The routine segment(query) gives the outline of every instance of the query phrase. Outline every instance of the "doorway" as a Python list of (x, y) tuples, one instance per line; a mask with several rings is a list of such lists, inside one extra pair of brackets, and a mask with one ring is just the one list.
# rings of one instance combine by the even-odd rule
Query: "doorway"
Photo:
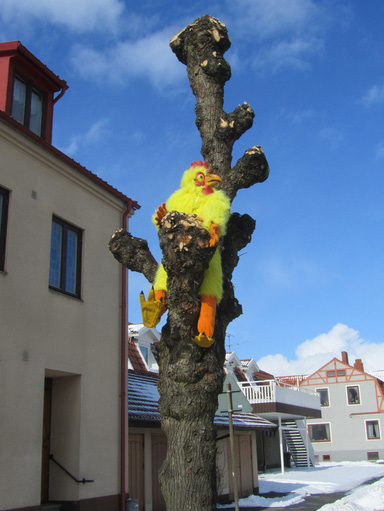
[[(238, 493), (239, 498), (247, 497), (253, 493), (253, 476), (252, 453), (252, 448), (251, 435), (234, 435), (234, 446), (236, 465), (236, 477)], [(229, 498), (233, 500), (234, 496), (233, 489), (233, 484), (232, 477), (229, 477)], [(228, 467), (231, 467), (231, 453), (228, 441)]]
[(137, 499), (138, 501), (140, 511), (144, 510), (144, 435), (140, 434), (129, 434), (128, 459), (128, 486), (129, 496), (133, 499)]

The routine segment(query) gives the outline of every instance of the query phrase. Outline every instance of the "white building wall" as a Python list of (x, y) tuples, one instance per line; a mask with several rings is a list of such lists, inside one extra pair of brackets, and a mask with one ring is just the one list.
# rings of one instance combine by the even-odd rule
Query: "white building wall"
[[(5, 272), (0, 272), (0, 335), (1, 362), (0, 367), (2, 451), (0, 461), (1, 482), (6, 488), (0, 488), (2, 510), (39, 505), (40, 498), (44, 378), (53, 376), (52, 430), (51, 449), (56, 458), (77, 477), (94, 479), (94, 483), (78, 485), (51, 464), (50, 481), (50, 498), (69, 500), (119, 494), (119, 443), (120, 413), (119, 405), (121, 268), (108, 250), (109, 237), (121, 225), (125, 204), (41, 147), (4, 123), (0, 121), (0, 185), (10, 190)], [(48, 289), (52, 214), (83, 230), (82, 277), (82, 300)]]
[[(379, 458), (384, 460), (384, 418), (382, 413), (377, 413), (377, 408), (375, 384), (373, 380), (361, 381), (356, 380), (336, 383), (328, 383), (324, 385), (317, 385), (316, 388), (328, 388), (329, 406), (321, 406), (322, 419), (310, 419), (307, 424), (330, 424), (330, 433), (331, 441), (317, 441), (311, 443), (317, 456), (321, 462), (324, 455), (330, 455), (331, 461), (352, 461), (367, 460), (367, 452), (379, 452)], [(381, 439), (367, 439), (366, 420), (378, 420), (381, 433)], [(360, 404), (348, 404), (347, 391), (348, 386), (358, 386), (360, 393)]]

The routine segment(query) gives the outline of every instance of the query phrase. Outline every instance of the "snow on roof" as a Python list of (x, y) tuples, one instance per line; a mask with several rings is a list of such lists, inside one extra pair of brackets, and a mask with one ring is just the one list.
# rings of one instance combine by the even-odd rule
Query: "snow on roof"
[(139, 374), (132, 371), (128, 371), (128, 416), (130, 421), (147, 421), (160, 423), (161, 419), (158, 407), (159, 394), (157, 388), (157, 376), (148, 374)]
[[(157, 375), (149, 373), (143, 374), (128, 370), (128, 413), (129, 421), (151, 422), (160, 424), (161, 419), (158, 407), (159, 394), (157, 388)], [(275, 429), (276, 425), (269, 421), (249, 413), (234, 413), (232, 417), (234, 428), (252, 429), (256, 428), (269, 429)], [(214, 424), (218, 427), (228, 428), (228, 416), (225, 414), (216, 414)]]
[[(250, 413), (232, 413), (232, 420), (234, 428), (238, 429), (242, 428), (246, 429), (255, 428), (272, 429), (276, 429), (277, 427), (274, 423)], [(217, 414), (214, 420), (214, 424), (217, 426), (228, 427), (228, 416), (225, 414)]]

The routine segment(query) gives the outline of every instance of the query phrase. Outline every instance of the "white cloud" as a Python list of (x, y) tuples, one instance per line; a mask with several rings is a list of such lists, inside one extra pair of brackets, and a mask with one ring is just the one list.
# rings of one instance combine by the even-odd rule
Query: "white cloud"
[(109, 122), (107, 119), (103, 119), (94, 123), (88, 130), (86, 133), (82, 134), (74, 135), (71, 137), (69, 145), (65, 148), (60, 149), (65, 153), (72, 157), (76, 155), (81, 148), (93, 145), (104, 139), (107, 133), (107, 127)]
[(87, 32), (97, 29), (101, 31), (115, 29), (125, 8), (123, 0), (80, 0), (75, 2), (70, 0), (16, 0), (2, 0), (0, 4), (0, 13), (6, 22), (36, 20), (62, 25), (71, 30), (82, 32)]
[(240, 31), (244, 34), (248, 33), (263, 38), (273, 37), (277, 35), (296, 33), (303, 29), (307, 30), (309, 25), (313, 25), (317, 18), (317, 26), (322, 19), (321, 8), (312, 0), (274, 0), (272, 4), (270, 0), (238, 0), (235, 2), (228, 0), (228, 9), (238, 15), (234, 21)]
[(343, 133), (339, 130), (335, 128), (331, 127), (328, 127), (321, 129), (318, 133), (317, 137), (321, 140), (326, 142), (329, 143), (330, 147), (335, 148), (336, 148), (343, 139), (344, 138)]
[(342, 324), (337, 324), (329, 331), (331, 332), (321, 334), (313, 339), (305, 341), (297, 347), (296, 354), (299, 360), (303, 360), (307, 358), (319, 355), (336, 353), (339, 354), (346, 349), (348, 343), (357, 343), (359, 338), (358, 332)]
[(161, 89), (174, 83), (185, 76), (185, 70), (172, 52), (169, 46), (169, 27), (167, 31), (157, 32), (136, 41), (126, 41), (120, 42), (114, 46), (102, 51), (78, 46), (74, 48), (72, 61), (78, 73), (85, 77), (92, 77), (98, 79), (109, 80), (115, 83), (122, 83), (131, 77), (147, 77), (153, 85)]
[[(238, 42), (242, 40), (251, 40), (257, 51), (250, 54), (248, 61), (260, 72), (270, 71), (275, 72), (283, 68), (292, 68), (302, 70), (310, 67), (310, 59), (323, 52), (323, 40), (329, 27), (333, 22), (335, 12), (331, 15), (326, 5), (310, 0), (253, 0), (239, 0), (235, 2), (227, 0), (228, 11), (232, 14), (231, 25), (236, 28), (236, 35)], [(259, 41), (259, 45), (254, 45), (255, 41)]]
[(293, 68), (301, 70), (310, 68), (309, 59), (310, 57), (321, 52), (323, 45), (322, 41), (316, 38), (312, 38), (307, 40), (297, 38), (292, 40), (288, 40), (278, 41), (266, 47), (255, 56), (252, 63), (255, 68), (261, 71), (267, 69), (274, 72), (284, 68)]
[(295, 354), (297, 358), (290, 360), (282, 354), (269, 355), (262, 358), (257, 362), (260, 368), (277, 376), (292, 375), (311, 374), (335, 357), (341, 360), (341, 352), (346, 351), (349, 356), (349, 362), (352, 366), (356, 359), (362, 359), (366, 371), (384, 370), (384, 343), (378, 344), (369, 342), (361, 338), (358, 331), (343, 324), (339, 323), (334, 326), (328, 333), (321, 334), (312, 339), (305, 341), (298, 346)]
[(380, 85), (375, 85), (373, 86), (365, 92), (362, 98), (362, 102), (364, 106), (369, 107), (373, 105), (378, 104), (384, 103), (384, 83)]

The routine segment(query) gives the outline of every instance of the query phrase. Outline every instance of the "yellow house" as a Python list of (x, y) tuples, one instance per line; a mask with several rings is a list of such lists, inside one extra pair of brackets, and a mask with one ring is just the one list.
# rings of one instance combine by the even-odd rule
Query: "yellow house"
[(1, 445), (0, 468), (0, 510), (39, 510), (50, 502), (66, 503), (61, 509), (114, 511), (124, 507), (127, 489), (126, 352), (126, 273), (108, 251), (110, 235), (121, 226), (127, 227), (128, 219), (139, 206), (135, 202), (59, 151), (51, 145), (53, 105), (64, 93), (68, 86), (17, 41), (0, 44), (0, 375), (1, 401), (0, 427)]

